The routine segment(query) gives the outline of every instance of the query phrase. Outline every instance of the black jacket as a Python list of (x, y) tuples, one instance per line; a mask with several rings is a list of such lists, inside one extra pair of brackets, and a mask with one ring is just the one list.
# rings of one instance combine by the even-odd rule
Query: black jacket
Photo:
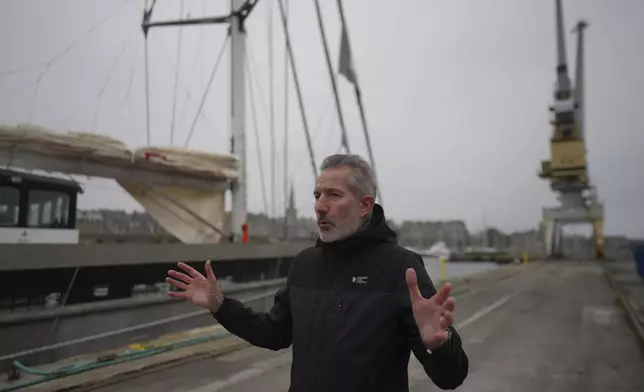
[(411, 351), (422, 364), (425, 372), (440, 389), (456, 389), (468, 375), (468, 359), (461, 346), (461, 338), (451, 326), (452, 336), (444, 345), (430, 353), (423, 344), (411, 310), (409, 295), (405, 279), (405, 270), (410, 267), (416, 270), (421, 291), (426, 298), (431, 297), (436, 291), (426, 271), (421, 257), (396, 244), (396, 234), (387, 226), (382, 208), (376, 204), (369, 224), (351, 237), (332, 243), (323, 243), (318, 240), (314, 246), (303, 251), (294, 258), (285, 288), (279, 290), (275, 297), (275, 303), (269, 313), (256, 313), (235, 299), (226, 298), (214, 316), (225, 329), (256, 346), (276, 350), (292, 346), (291, 392), (331, 391), (335, 392), (352, 391), (408, 391), (408, 364)]

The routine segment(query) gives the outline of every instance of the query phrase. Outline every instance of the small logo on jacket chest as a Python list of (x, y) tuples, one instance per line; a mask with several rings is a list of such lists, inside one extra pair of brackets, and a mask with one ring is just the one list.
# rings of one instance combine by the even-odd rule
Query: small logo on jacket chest
[(356, 284), (367, 284), (368, 277), (366, 276), (361, 276), (355, 277), (356, 276), (352, 277), (352, 282)]

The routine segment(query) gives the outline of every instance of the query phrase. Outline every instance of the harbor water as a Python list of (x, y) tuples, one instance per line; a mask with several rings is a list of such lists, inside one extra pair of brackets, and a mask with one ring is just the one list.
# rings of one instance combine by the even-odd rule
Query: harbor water
[[(446, 262), (445, 271), (446, 278), (449, 279), (471, 275), (494, 269), (500, 268), (501, 266), (493, 262), (482, 262), (478, 261), (474, 262), (460, 261), (458, 262)], [(433, 257), (425, 256), (423, 258), (426, 269), (432, 281), (439, 282), (440, 280), (441, 263), (438, 257)]]

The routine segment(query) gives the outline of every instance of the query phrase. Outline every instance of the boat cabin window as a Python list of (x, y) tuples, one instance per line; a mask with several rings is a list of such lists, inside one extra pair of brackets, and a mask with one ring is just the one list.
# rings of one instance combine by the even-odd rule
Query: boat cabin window
[(10, 170), (0, 168), (0, 227), (47, 229), (74, 229), (76, 225), (76, 214), (77, 196), (82, 190), (76, 182)]
[(28, 204), (27, 226), (38, 228), (67, 228), (69, 225), (69, 220), (70, 198), (68, 194), (56, 191), (33, 189), (29, 191)]
[(0, 185), (0, 227), (13, 227), (17, 226), (19, 222), (20, 206), (20, 191), (16, 188), (12, 186), (8, 186)]

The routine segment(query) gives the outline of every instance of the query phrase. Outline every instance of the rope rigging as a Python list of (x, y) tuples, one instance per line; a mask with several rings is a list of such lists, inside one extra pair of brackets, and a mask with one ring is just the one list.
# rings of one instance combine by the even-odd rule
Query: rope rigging
[[(261, 104), (265, 118), (265, 122), (268, 123), (270, 114), (265, 101), (263, 100), (262, 87), (259, 79), (257, 76), (257, 69), (255, 65), (255, 61), (254, 52), (251, 43), (247, 41), (247, 54), (248, 54), (246, 63), (251, 99), (251, 108), (256, 130), (255, 128), (256, 147), (258, 151), (258, 155), (260, 164), (260, 175), (262, 183), (262, 195), (265, 200), (265, 212), (266, 216), (269, 216), (268, 200), (263, 161), (261, 153), (261, 148), (259, 134), (259, 126), (257, 126), (257, 110), (255, 104), (256, 97), (253, 85), (259, 90), (259, 95)], [(275, 173), (280, 166), (280, 163), (276, 155), (270, 159), (274, 159)], [(272, 208), (279, 207), (276, 203)]]
[[(270, 216), (267, 191), (267, 185), (259, 135), (261, 133), (258, 124), (257, 104), (255, 91), (252, 81), (258, 75), (251, 72), (252, 62), (246, 61), (239, 63), (245, 65), (244, 71), (252, 82), (245, 88), (249, 88), (251, 111), (261, 180), (263, 205), (265, 213), (272, 218), (276, 218), (276, 207), (279, 203), (279, 185), (275, 178), (279, 176), (277, 166), (280, 159), (276, 146), (275, 82), (274, 78), (275, 70), (273, 46), (274, 31), (273, 24), (273, 9), (269, 1), (268, 27), (269, 51), (268, 55), (269, 77), (268, 95), (270, 99), (268, 110), (265, 110), (270, 128), (270, 161), (271, 179)], [(284, 64), (284, 140), (283, 169), (284, 173), (283, 186), (284, 219), (286, 219), (286, 211), (289, 199), (289, 183), (293, 180), (287, 174), (289, 170), (288, 160), (289, 136), (289, 107), (290, 79), (292, 75), (302, 123), (304, 129), (310, 162), (315, 179), (318, 174), (315, 158), (314, 139), (324, 132), (310, 132), (298, 73), (294, 56), (289, 27), (289, 0), (277, 0), (285, 39)], [(150, 61), (154, 61), (154, 53), (150, 53), (149, 43), (148, 36), (149, 29), (153, 24), (149, 23), (152, 15), (157, 4), (157, 0), (152, 0), (149, 6), (150, 0), (146, 0), (143, 16), (144, 22), (142, 26), (144, 34), (144, 56), (146, 141), (148, 146), (152, 143), (151, 116), (151, 83), (154, 83), (155, 75), (150, 75)], [(330, 98), (334, 98), (337, 118), (337, 123), (332, 119), (334, 128), (338, 122), (341, 133), (341, 145), (347, 153), (351, 153), (348, 135), (340, 99), (335, 73), (333, 69), (319, 0), (314, 0), (315, 4), (318, 25), (332, 89)], [(176, 64), (174, 71), (174, 81), (170, 130), (170, 144), (174, 145), (176, 126), (183, 128), (179, 115), (181, 108), (177, 109), (177, 105), (180, 104), (178, 94), (181, 74), (186, 80), (186, 70), (180, 72), (182, 49), (185, 53), (189, 49), (182, 47), (188, 44), (182, 41), (182, 28), (180, 26), (176, 46)], [(205, 103), (218, 70), (231, 37), (228, 35), (222, 46), (202, 95), (185, 141), (185, 147), (188, 146), (195, 131), (197, 121), (203, 114)], [(356, 79), (353, 82), (365, 136), (370, 159), (373, 167), (374, 162), (370, 139), (359, 86)], [(125, 46), (117, 58), (98, 95), (98, 104), (94, 115), (93, 124), (95, 129), (101, 109), (105, 112), (107, 102), (107, 95), (101, 105), (101, 100), (112, 74), (120, 61), (126, 46)], [(110, 126), (115, 123), (116, 118), (130, 98), (130, 94), (134, 72), (134, 63), (127, 90), (120, 104), (117, 115), (112, 117)], [(36, 82), (37, 86), (34, 101), (37, 97), (40, 80), (57, 57), (48, 62), (31, 66), (28, 70), (44, 67)], [(247, 1), (244, 10), (234, 10), (227, 18), (233, 18), (237, 14), (241, 14), (254, 5), (254, 1)], [(346, 24), (343, 13), (341, 0), (338, 0), (342, 22), (342, 29), (343, 37), (346, 33)], [(181, 0), (179, 14), (183, 17), (185, 1)], [(243, 127), (235, 128), (235, 132), (244, 132)], [(62, 57), (74, 44), (58, 55)], [(336, 146), (337, 140), (336, 134), (331, 142)], [(166, 25), (179, 24), (176, 22), (170, 22)], [(16, 69), (4, 73), (18, 72)], [(285, 231), (287, 226), (286, 221), (284, 225)], [(244, 185), (244, 199), (246, 198)], [(197, 91), (202, 89), (197, 86)], [(208, 18), (202, 17), (202, 21)], [(101, 116), (101, 121), (105, 120)], [(242, 151), (241, 156), (245, 156)], [(201, 85), (201, 81), (197, 82)], [(243, 138), (239, 139), (243, 142)]]
[(150, 100), (149, 77), (149, 50), (148, 45), (147, 34), (146, 32), (144, 43), (144, 71), (145, 77), (146, 115), (146, 142), (149, 147), (150, 144)]
[(260, 178), (262, 190), (262, 196), (264, 207), (264, 212), (268, 217), (268, 209), (267, 194), (266, 190), (263, 160), (262, 158), (258, 126), (255, 103), (255, 98), (253, 84), (252, 82), (253, 80), (252, 74), (250, 66), (248, 62), (246, 62), (246, 72), (248, 76), (250, 82), (248, 85), (250, 97), (251, 111), (253, 123), (253, 127), (256, 144), (256, 148), (258, 156), (258, 163), (260, 174)]
[(187, 138), (183, 147), (187, 147), (194, 132), (197, 121), (200, 114), (201, 113), (210, 89), (212, 83), (223, 58), (223, 56), (230, 40), (230, 35), (227, 36), (221, 48), (216, 61), (205, 89), (196, 114), (194, 118)]
[(126, 92), (116, 113), (112, 118), (112, 120), (109, 124), (105, 129), (108, 134), (112, 127), (116, 122), (121, 112), (125, 105), (130, 99), (134, 76), (136, 69), (136, 65), (138, 58), (138, 52), (134, 57), (133, 62), (130, 70)]
[[(290, 77), (292, 77), (306, 139), (311, 168), (315, 179), (318, 174), (313, 146), (313, 139), (307, 118), (300, 81), (293, 52), (288, 20), (289, 4), (288, 0), (277, 0), (285, 39), (284, 84), (284, 151), (283, 158), (279, 159), (276, 145), (275, 122), (275, 100), (273, 42), (273, 11), (269, 11), (269, 76), (270, 80), (269, 91), (270, 102), (266, 111), (269, 117), (271, 145), (270, 167), (271, 171), (271, 216), (276, 217), (277, 194), (279, 186), (276, 182), (278, 161), (282, 159), (284, 173), (283, 184), (285, 208), (287, 207), (289, 186), (288, 166), (289, 130)], [(151, 26), (149, 22), (157, 4), (157, 0), (146, 0), (143, 16), (144, 50), (146, 144), (151, 144), (151, 80), (150, 67), (151, 55), (149, 46), (148, 33)], [(337, 85), (336, 76), (332, 68), (326, 34), (323, 22), (319, 0), (314, 0), (320, 32), (337, 112), (338, 120), (342, 134), (342, 145), (346, 151), (350, 153), (349, 142)], [(175, 133), (181, 107), (177, 111), (180, 76), (187, 74), (179, 72), (183, 43), (180, 27), (176, 50), (177, 63), (174, 72), (174, 79), (172, 111), (170, 130), (170, 143), (174, 145)], [(200, 101), (185, 142), (186, 148), (194, 133), (199, 116), (203, 115), (204, 106), (211, 86), (225, 52), (230, 37), (226, 37)], [(251, 84), (250, 89), (253, 122), (259, 156), (263, 192), (267, 193), (259, 144), (255, 95), (255, 91)], [(373, 166), (373, 156), (359, 87), (356, 82), (354, 86), (362, 120), (370, 159)], [(44, 67), (37, 80), (37, 84), (51, 65), (79, 42), (75, 42), (51, 60), (21, 69), (30, 70)], [(120, 61), (125, 47), (116, 59), (115, 64), (97, 96), (99, 100), (93, 120), (95, 128), (98, 120), (102, 96), (114, 70)], [(134, 72), (133, 66), (127, 90), (118, 108), (119, 114), (129, 99)], [(243, 10), (233, 11), (228, 18), (246, 11), (256, 3), (250, 0)], [(252, 64), (246, 64), (246, 72), (253, 80)], [(0, 74), (1, 76), (19, 72), (22, 70), (11, 70)], [(263, 194), (264, 208), (268, 211), (267, 196)], [(181, 0), (179, 13), (183, 15), (185, 3)], [(346, 26), (343, 15), (341, 15), (344, 33)], [(116, 121), (115, 115), (110, 122), (110, 128)], [(341, 8), (341, 0), (337, 2)], [(110, 15), (103, 23), (114, 15)], [(90, 32), (98, 27), (96, 25)], [(34, 102), (37, 95), (37, 87)]]
[[(331, 104), (333, 100), (333, 94), (334, 93), (330, 92), (314, 128), (312, 134), (312, 142), (314, 143), (323, 135), (326, 137), (333, 128), (334, 123), (335, 119), (331, 117), (331, 122), (328, 127), (322, 125), (325, 125), (325, 121), (329, 118), (329, 114), (333, 113)], [(288, 176), (289, 178), (293, 178), (298, 171), (304, 166), (302, 166), (305, 156), (306, 155), (300, 155), (296, 159), (292, 169)], [(323, 128), (326, 131), (322, 132)], [(329, 138), (329, 142), (332, 140)]]
[[(161, 44), (152, 47), (158, 49), (161, 54), (165, 57), (166, 62), (160, 62), (169, 68), (171, 72), (176, 73), (179, 64), (174, 64), (166, 48)], [(184, 118), (185, 116), (185, 112), (187, 108), (188, 101), (194, 100), (194, 98), (190, 91), (189, 87), (185, 84), (181, 78), (179, 78), (179, 87), (185, 91), (186, 99), (186, 105), (184, 108)], [(200, 112), (200, 117), (206, 122), (208, 126), (216, 130), (219, 128), (214, 125), (213, 121), (208, 117), (204, 111)], [(197, 106), (198, 102), (192, 102)]]
[[(195, 76), (199, 77), (200, 82), (203, 71), (203, 67), (201, 66), (201, 62), (198, 62), (199, 54), (204, 52), (201, 51), (203, 44), (203, 26), (199, 26), (199, 36), (198, 40), (197, 49), (193, 58), (192, 63), (193, 64), (192, 71), (188, 73), (190, 75), (188, 80), (187, 85), (190, 86)], [(185, 117), (188, 105), (187, 106), (187, 99), (184, 104), (181, 116), (181, 120), (185, 119)], [(205, 0), (202, 4), (201, 18), (204, 18), (206, 14), (206, 4)], [(197, 72), (197, 64), (200, 64), (199, 69)], [(188, 92), (188, 96), (190, 95)]]
[(33, 97), (28, 111), (27, 122), (31, 122), (37, 101), (41, 81), (51, 66), (90, 36), (96, 30), (104, 25), (111, 19), (122, 11), (126, 7), (124, 7), (129, 1), (125, 0), (111, 13), (106, 16), (106, 17), (86, 31), (70, 44), (47, 61), (29, 66), (4, 72), (0, 76), (6, 76), (41, 67), (43, 67), (36, 80), (36, 84)]
[[(171, 122), (170, 139), (170, 145), (174, 145), (174, 138), (175, 122), (177, 99), (177, 94), (179, 78), (180, 62), (181, 58), (182, 38), (182, 33), (183, 29), (182, 26), (179, 26), (177, 42), (177, 66), (175, 76), (175, 80), (173, 96), (173, 105)], [(181, 18), (183, 15), (184, 0), (181, 0), (179, 14)]]
[(257, 75), (259, 74), (255, 59), (253, 46), (252, 46), (250, 41), (246, 41), (247, 51), (247, 56), (246, 58), (249, 63), (251, 74), (258, 90), (260, 103), (261, 105), (262, 111), (265, 117), (264, 119), (268, 124), (269, 120), (269, 107), (266, 102), (264, 98), (264, 90)]
[(97, 122), (103, 95), (122, 57), (126, 50), (129, 46), (132, 41), (134, 35), (133, 33), (123, 45), (121, 50), (117, 56), (105, 79), (103, 84), (98, 94), (98, 103), (95, 111), (92, 129), (96, 129)]
[[(231, 16), (217, 17), (211, 18), (203, 17), (198, 19), (169, 21), (163, 22), (151, 22), (151, 17), (157, 0), (153, 0), (151, 5), (148, 9), (146, 0), (146, 4), (143, 12), (143, 21), (141, 25), (144, 34), (145, 56), (145, 77), (146, 81), (145, 85), (146, 101), (146, 126), (148, 146), (150, 142), (150, 114), (149, 63), (148, 42), (147, 38), (150, 27), (157, 26), (166, 26), (192, 24), (219, 23), (227, 21)], [(203, 107), (212, 82), (221, 62), (229, 38), (228, 36), (222, 47), (208, 82), (207, 87), (203, 94), (184, 145), (187, 147), (193, 135), (198, 117), (203, 116), (210, 126), (217, 130), (208, 119), (203, 111)], [(179, 82), (180, 84), (179, 72), (181, 40), (179, 38), (177, 52), (177, 63), (173, 69), (175, 76), (175, 81), (173, 110), (171, 128), (171, 143), (173, 143), (176, 115), (176, 98)], [(236, 13), (243, 15), (251, 10), (255, 2), (249, 2)], [(192, 97), (188, 89), (184, 87), (187, 91), (187, 99)], [(181, 14), (183, 14), (183, 5), (181, 8)], [(205, 14), (205, 5), (203, 11)]]
[(125, 0), (111, 13), (106, 16), (106, 17), (79, 36), (70, 44), (48, 60), (38, 63), (6, 71), (0, 72), (0, 77), (2, 77), (24, 72), (41, 67), (49, 67), (86, 39), (89, 38), (94, 31), (101, 27), (120, 12), (129, 1), (130, 0)]
[[(100, 101), (103, 94), (112, 76), (116, 70), (119, 63), (122, 55), (133, 37), (132, 35), (129, 40), (125, 42), (122, 48), (121, 53), (117, 56), (113, 65), (105, 76), (101, 89), (98, 92), (93, 98), (97, 98), (99, 100), (94, 116), (94, 120), (93, 125), (96, 126), (97, 119), (98, 113), (100, 106)], [(54, 124), (54, 128), (58, 128), (60, 126), (65, 122), (70, 119), (74, 117), (80, 112), (94, 102), (93, 100), (86, 99), (77, 107), (63, 116), (58, 120)]]
[(317, 18), (327, 66), (335, 100), (338, 119), (340, 124), (342, 135), (341, 142), (347, 153), (351, 152), (349, 145), (346, 128), (343, 115), (340, 101), (335, 78), (335, 74), (331, 62), (327, 40), (322, 17), (320, 7), (319, 0), (314, 0)]
[[(351, 76), (353, 80), (348, 80), (353, 84), (362, 124), (370, 162), (373, 170), (377, 177), (373, 152), (363, 103), (361, 89), (358, 82), (357, 72), (353, 66), (353, 60), (350, 47), (350, 43), (348, 35), (348, 29), (343, 6), (342, 0), (337, 0), (337, 4), (339, 12), (342, 29), (342, 45), (347, 47), (340, 50), (345, 49), (350, 58), (352, 70), (352, 74)], [(383, 203), (382, 198), (382, 194), (379, 190), (378, 195), (381, 204)]]
[(7, 71), (0, 72), (0, 77), (3, 77), (12, 75), (29, 71), (33, 69), (35, 69), (46, 66), (48, 62), (44, 62), (40, 63), (34, 64), (27, 66), (9, 70)]
[(299, 79), (293, 54), (289, 31), (287, 23), (283, 0), (278, 0), (280, 8), (280, 12), (282, 21), (288, 54), (290, 60), (289, 62), (293, 76), (296, 91), (301, 115), (308, 147), (314, 178), (317, 178), (317, 167), (315, 163), (314, 153), (311, 142), (311, 137), (305, 112)]
[(150, 99), (149, 76), (149, 59), (148, 36), (149, 28), (146, 23), (150, 21), (151, 16), (157, 1), (158, 0), (153, 0), (151, 5), (148, 9), (148, 0), (145, 0), (145, 7), (143, 19), (144, 22), (142, 26), (143, 31), (144, 35), (144, 56), (145, 78), (146, 109), (146, 139), (148, 147), (151, 141), (150, 124)]

